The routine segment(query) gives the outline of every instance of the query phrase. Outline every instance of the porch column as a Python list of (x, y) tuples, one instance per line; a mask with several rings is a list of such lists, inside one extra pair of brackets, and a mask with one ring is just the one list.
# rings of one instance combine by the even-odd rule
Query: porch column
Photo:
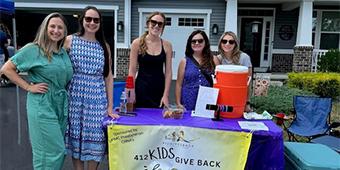
[(237, 6), (237, 0), (226, 0), (226, 9), (225, 32), (228, 31), (230, 31), (234, 32), (237, 36), (237, 15), (238, 17), (237, 11), (238, 7)]
[(313, 0), (302, 0), (300, 3), (299, 18), (296, 44), (294, 48), (293, 67), (292, 71), (297, 72), (306, 72), (304, 71), (310, 72), (311, 70), (312, 58), (313, 49), (312, 42), (312, 24), (313, 4)]
[(298, 23), (297, 40), (296, 45), (299, 46), (312, 46), (312, 24), (313, 4), (313, 0), (304, 0), (300, 2), (299, 19)]

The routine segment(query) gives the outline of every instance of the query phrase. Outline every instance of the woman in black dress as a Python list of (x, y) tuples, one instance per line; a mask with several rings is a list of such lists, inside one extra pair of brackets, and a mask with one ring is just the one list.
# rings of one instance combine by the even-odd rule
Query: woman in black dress
[[(163, 13), (157, 12), (153, 12), (148, 18), (146, 22), (147, 30), (143, 35), (132, 42), (131, 47), (129, 69), (129, 76), (136, 78), (135, 89), (131, 89), (129, 93), (131, 100), (136, 102), (136, 107), (143, 108), (155, 108), (160, 107), (163, 105), (168, 106), (169, 102), (168, 98), (172, 75), (172, 48), (171, 43), (160, 38), (164, 30), (165, 24), (165, 17)], [(138, 75), (137, 72), (137, 61), (139, 65)]]

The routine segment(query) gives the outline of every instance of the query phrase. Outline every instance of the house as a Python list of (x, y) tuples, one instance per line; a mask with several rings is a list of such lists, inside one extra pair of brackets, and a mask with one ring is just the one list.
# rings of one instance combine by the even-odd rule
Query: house
[[(37, 13), (42, 14), (57, 11), (65, 15), (72, 23), (76, 23), (74, 16), (83, 8), (88, 5), (94, 5), (103, 12), (105, 21), (105, 33), (114, 50), (114, 76), (119, 79), (126, 76), (128, 69), (128, 54), (131, 41), (144, 32), (146, 18), (152, 11), (160, 11), (166, 14), (166, 27), (162, 37), (172, 42), (174, 51), (173, 62), (173, 79), (176, 79), (177, 69), (180, 60), (184, 55), (186, 39), (193, 30), (202, 29), (206, 31), (211, 41), (212, 50), (217, 51), (217, 44), (222, 32), (232, 30), (239, 36), (242, 50), (250, 55), (256, 71), (265, 71), (286, 73), (292, 71), (310, 71), (315, 69), (315, 57), (331, 48), (340, 49), (340, 2), (336, 0), (259, 0), (255, 1), (249, 0), (164, 0), (160, 1), (140, 0), (100, 0), (96, 1), (82, 0), (47, 0), (42, 3), (37, 0), (15, 0), (17, 24), (20, 29), (18, 34), (26, 34), (25, 29), (30, 29), (20, 21), (27, 20), (27, 14)], [(33, 15), (36, 19), (39, 15)], [(70, 30), (77, 28), (73, 26)]]

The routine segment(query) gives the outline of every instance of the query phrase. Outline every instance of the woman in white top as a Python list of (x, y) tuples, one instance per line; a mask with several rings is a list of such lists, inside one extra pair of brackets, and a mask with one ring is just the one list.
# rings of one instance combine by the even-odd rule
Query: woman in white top
[[(219, 53), (220, 53), (217, 57), (219, 61), (220, 62), (216, 64), (229, 65), (227, 64), (240, 65), (248, 67), (248, 74), (251, 78), (252, 76), (252, 65), (250, 57), (245, 53), (241, 51), (240, 50), (240, 46), (239, 41), (235, 33), (230, 31), (223, 33), (219, 41), (218, 46)], [(245, 111), (251, 111), (249, 102), (248, 101), (246, 106)], [(248, 90), (248, 100), (250, 96), (250, 92), (249, 85)]]
[(253, 75), (252, 74), (252, 64), (249, 55), (241, 51), (240, 50), (240, 46), (239, 41), (235, 33), (234, 33), (230, 31), (224, 33), (221, 37), (219, 41), (218, 48), (220, 54), (217, 56), (219, 60), (219, 64), (225, 65), (229, 64), (246, 66), (249, 70), (249, 76)]

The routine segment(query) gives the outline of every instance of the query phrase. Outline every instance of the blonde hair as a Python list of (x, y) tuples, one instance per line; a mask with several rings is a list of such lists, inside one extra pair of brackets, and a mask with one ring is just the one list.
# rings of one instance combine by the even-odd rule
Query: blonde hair
[(56, 13), (52, 13), (45, 17), (45, 18), (39, 27), (35, 38), (33, 42), (35, 44), (37, 44), (42, 51), (47, 57), (50, 62), (52, 55), (53, 51), (52, 46), (52, 41), (49, 39), (47, 31), (49, 22), (52, 18), (59, 18), (63, 21), (64, 25), (64, 35), (63, 39), (57, 42), (58, 44), (57, 46), (59, 51), (62, 47), (67, 34), (66, 20), (60, 13), (54, 12)]
[(239, 41), (235, 33), (230, 31), (223, 33), (219, 40), (218, 46), (218, 50), (220, 54), (223, 58), (227, 58), (226, 57), (224, 53), (224, 50), (222, 48), (222, 44), (221, 42), (226, 35), (232, 36), (235, 41), (235, 45), (232, 51), (231, 57), (233, 65), (234, 64), (239, 65), (240, 63), (240, 56), (241, 52), (239, 48)]
[[(140, 38), (139, 49), (140, 47), (140, 53), (143, 55), (145, 55), (147, 50), (148, 49), (146, 44), (145, 39), (148, 34), (148, 30), (147, 32), (146, 30)], [(162, 13), (157, 11), (152, 13), (151, 13), (147, 19), (146, 24), (147, 28), (149, 24), (149, 21), (150, 23), (152, 17), (158, 15), (160, 15), (163, 19), (164, 25), (163, 23), (162, 29), (162, 33), (160, 34), (163, 34), (165, 25), (166, 24), (165, 21), (166, 23), (165, 15)]]

